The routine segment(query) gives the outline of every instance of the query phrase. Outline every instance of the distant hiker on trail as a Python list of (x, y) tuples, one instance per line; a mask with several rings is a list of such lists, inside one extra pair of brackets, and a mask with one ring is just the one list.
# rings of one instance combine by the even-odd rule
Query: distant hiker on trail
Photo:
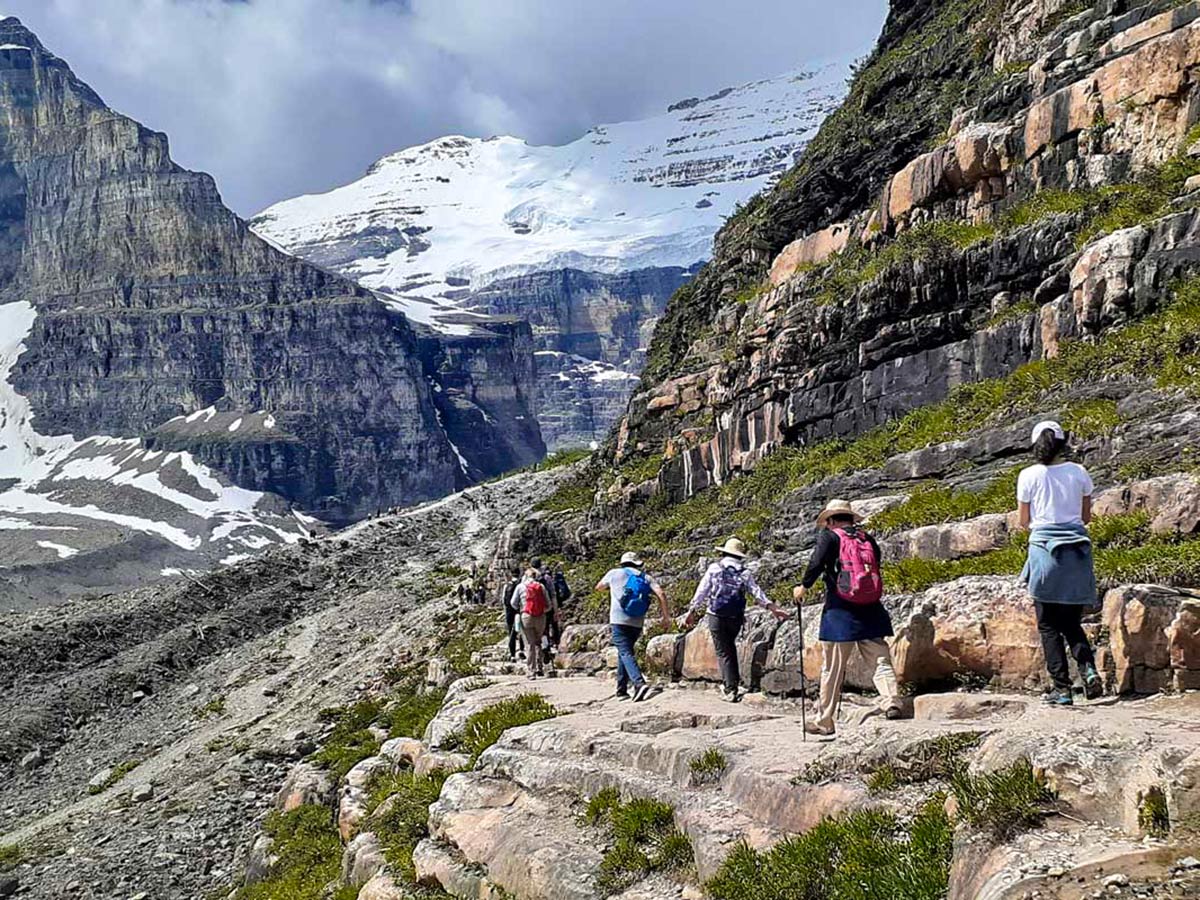
[(634, 648), (644, 629), (644, 619), (650, 608), (651, 594), (657, 598), (664, 627), (669, 629), (672, 624), (665, 595), (659, 583), (644, 570), (644, 564), (635, 552), (626, 552), (621, 556), (619, 567), (611, 569), (600, 579), (595, 588), (598, 592), (609, 591), (611, 597), (609, 618), (612, 644), (618, 650), (618, 668), (616, 698), (623, 701), (632, 698), (636, 703), (645, 700), (652, 692), (637, 663)]
[(526, 649), (527, 672), (530, 679), (543, 675), (546, 659), (542, 644), (546, 631), (547, 619), (558, 615), (554, 597), (553, 580), (543, 573), (540, 559), (535, 557), (514, 591), (510, 603), (519, 612)]
[(1093, 652), (1080, 623), (1084, 609), (1096, 605), (1097, 593), (1091, 542), (1086, 528), (1092, 517), (1093, 482), (1084, 466), (1063, 459), (1068, 449), (1067, 434), (1056, 421), (1042, 421), (1033, 428), (1031, 439), (1036, 464), (1023, 469), (1018, 476), (1017, 495), (1020, 526), (1030, 530), (1027, 560), (1021, 578), (1034, 602), (1037, 623), (1047, 667), (1054, 684), (1045, 699), (1061, 706), (1074, 704), (1064, 642), (1077, 662), (1087, 699), (1099, 696), (1104, 688), (1095, 666)]
[(556, 604), (559, 614), (548, 622), (548, 637), (551, 646), (556, 653), (562, 636), (562, 613), (572, 593), (567, 581), (561, 563), (554, 567), (552, 575)]
[(515, 662), (518, 642), (523, 654), (525, 649), (520, 620), (520, 611), (512, 602), (516, 590), (521, 581), (522, 571), (519, 566), (514, 566), (510, 571), (509, 577), (501, 582), (500, 604), (504, 607), (506, 632), (508, 636), (508, 650), (510, 662)]
[(819, 630), (822, 653), (820, 689), (816, 721), (806, 726), (810, 734), (833, 735), (848, 661), (855, 650), (874, 668), (873, 682), (880, 696), (879, 705), (889, 720), (901, 717), (898, 687), (890, 650), (885, 638), (894, 635), (891, 618), (881, 602), (883, 590), (880, 568), (881, 555), (876, 539), (858, 526), (860, 519), (848, 501), (835, 499), (828, 502), (816, 521), (821, 530), (801, 584), (793, 589), (793, 598), (799, 604), (819, 577), (824, 579), (826, 592)]
[(789, 619), (789, 614), (768, 598), (744, 564), (747, 553), (745, 545), (739, 538), (731, 537), (718, 549), (721, 555), (719, 560), (709, 565), (691, 601), (685, 620), (686, 627), (693, 627), (703, 609), (711, 633), (723, 680), (722, 698), (730, 702), (738, 702), (740, 678), (736, 641), (744, 622), (747, 594), (781, 620)]

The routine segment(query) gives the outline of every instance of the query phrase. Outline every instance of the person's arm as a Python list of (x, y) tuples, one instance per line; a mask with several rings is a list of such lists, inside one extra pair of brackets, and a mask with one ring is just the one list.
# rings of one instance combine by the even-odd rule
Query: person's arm
[(757, 582), (752, 573), (747, 570), (743, 570), (744, 582), (752, 597), (757, 604), (766, 608), (774, 615), (781, 620), (789, 618), (789, 613), (782, 610), (774, 601), (770, 599)]
[(710, 566), (705, 572), (695, 591), (687, 611), (685, 621), (690, 625), (698, 618), (697, 614), (705, 605), (711, 590), (713, 568)]
[(827, 568), (836, 558), (838, 540), (832, 531), (827, 529), (822, 531), (818, 538), (800, 585), (793, 589), (793, 597), (796, 602), (800, 602), (809, 590), (823, 574)]
[(1082, 477), (1082, 489), (1081, 516), (1082, 520), (1085, 525), (1089, 524), (1092, 520), (1092, 495), (1094, 491), (1094, 484), (1089, 474), (1085, 468), (1080, 465), (1080, 470)]
[(1018, 525), (1021, 530), (1028, 530), (1031, 522), (1031, 507), (1032, 491), (1028, 481), (1031, 477), (1030, 469), (1024, 469), (1019, 475), (1017, 485), (1018, 515)]
[(665, 593), (657, 581), (651, 581), (652, 590), (659, 602), (660, 611), (663, 627), (668, 630), (670, 629), (672, 622)]
[(509, 602), (511, 607), (515, 610), (520, 611), (524, 600), (524, 582), (520, 581), (513, 590)]

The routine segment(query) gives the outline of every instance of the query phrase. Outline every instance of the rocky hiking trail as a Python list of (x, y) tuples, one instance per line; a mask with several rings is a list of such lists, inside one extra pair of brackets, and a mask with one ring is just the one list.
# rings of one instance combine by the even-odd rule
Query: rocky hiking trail
[(370, 680), (445, 627), (443, 594), (466, 574), (461, 567), (490, 556), (495, 534), (531, 501), (556, 485), (561, 473), (547, 472), (476, 487), (436, 502), (362, 523), (351, 530), (298, 547), (273, 549), (255, 560), (196, 578), (0, 619), (0, 847), (20, 846), (25, 862), (4, 878), (18, 878), (20, 897), (195, 898), (239, 880), (241, 855), (292, 761), (310, 753), (333, 725), (318, 721), (318, 710), (346, 702), (372, 687)]

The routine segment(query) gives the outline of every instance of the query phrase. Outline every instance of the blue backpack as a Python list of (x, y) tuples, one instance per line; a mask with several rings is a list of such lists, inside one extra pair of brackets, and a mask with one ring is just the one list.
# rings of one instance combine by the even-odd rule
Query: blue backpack
[(737, 617), (743, 614), (746, 604), (744, 579), (741, 570), (734, 567), (721, 565), (713, 578), (710, 594), (708, 608), (711, 613), (719, 617)]
[(636, 618), (643, 617), (649, 609), (652, 590), (649, 578), (644, 572), (634, 569), (626, 568), (627, 579), (619, 602), (622, 610), (628, 616)]

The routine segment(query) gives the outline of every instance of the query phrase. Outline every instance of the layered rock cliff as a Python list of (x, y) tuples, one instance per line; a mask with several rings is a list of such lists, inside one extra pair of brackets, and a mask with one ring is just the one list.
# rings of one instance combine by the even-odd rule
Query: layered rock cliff
[[(187, 452), (249, 489), (277, 494), (331, 521), (353, 520), (380, 508), (442, 495), (470, 481), (540, 458), (545, 449), (535, 429), (505, 434), (505, 450), (475, 459), (469, 474), (454, 452), (451, 441), (484, 440), (495, 423), (481, 416), (461, 434), (455, 421), (442, 424), (417, 335), (404, 316), (359, 286), (271, 248), (225, 207), (210, 176), (181, 169), (169, 157), (166, 138), (113, 111), (13, 17), (0, 21), (0, 101), (5, 123), (2, 148), (4, 241), (0, 248), (3, 300), (32, 302), (38, 316), (11, 373), (11, 384), (31, 405), (35, 427), (44, 434), (140, 436), (149, 448)], [(532, 364), (531, 348), (503, 329), (480, 333), (513, 359), (497, 384), (475, 389), (510, 394), (505, 414), (519, 415), (528, 398), (518, 386)], [(210, 407), (226, 416), (192, 416)], [(254, 417), (261, 427), (231, 427)]]

